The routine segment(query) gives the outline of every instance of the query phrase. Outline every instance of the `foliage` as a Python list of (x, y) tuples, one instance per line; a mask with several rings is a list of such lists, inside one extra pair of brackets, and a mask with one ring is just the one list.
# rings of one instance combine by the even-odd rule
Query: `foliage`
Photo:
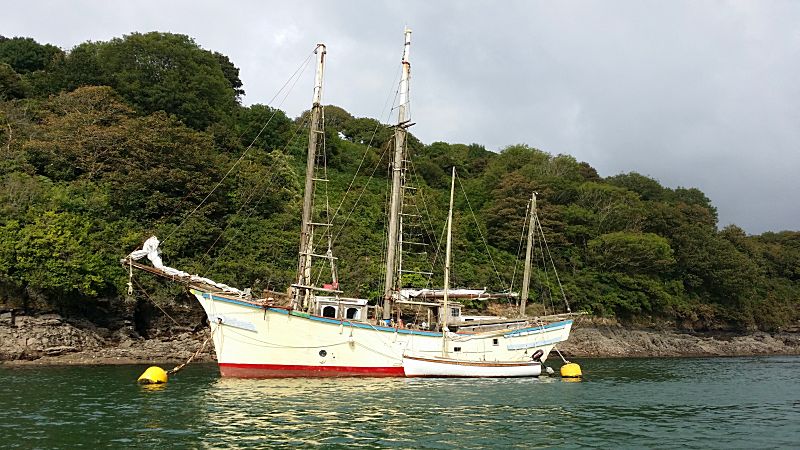
[(57, 56), (63, 53), (59, 48), (49, 44), (41, 45), (31, 38), (18, 37), (10, 38), (4, 38), (0, 35), (0, 62), (8, 65), (16, 72), (22, 74), (26, 74), (41, 70), (45, 70), (49, 68)]
[(5, 100), (20, 99), (26, 97), (27, 93), (30, 89), (29, 85), (24, 78), (20, 75), (8, 64), (4, 63), (0, 63), (0, 101)]
[[(237, 67), (224, 55), (202, 49), (188, 36), (165, 33), (133, 34), (106, 42), (85, 42), (66, 53), (26, 38), (0, 39), (0, 285), (20, 297), (42, 294), (56, 307), (101, 297), (120, 298), (127, 274), (117, 261), (154, 233), (163, 239), (163, 257), (171, 265), (237, 286), (283, 290), (294, 280), (307, 136), (307, 111), (294, 119), (266, 105), (241, 106), (243, 88)], [(409, 134), (408, 145), (413, 161), (409, 180), (418, 188), (412, 203), (426, 219), (420, 224), (405, 223), (427, 250), (405, 260), (408, 268), (436, 273), (433, 277), (411, 274), (403, 278), (409, 286), (440, 286), (443, 245), (441, 238), (447, 207), (450, 168), (456, 166), (459, 176), (455, 201), (452, 280), (455, 287), (517, 288), (521, 277), (521, 245), (531, 193), (537, 192), (537, 213), (546, 239), (534, 253), (539, 266), (532, 275), (532, 293), (551, 310), (560, 308), (559, 282), (573, 309), (633, 320), (650, 316), (692, 328), (744, 328), (779, 329), (796, 325), (800, 319), (800, 231), (787, 231), (750, 236), (735, 225), (717, 230), (717, 212), (708, 197), (696, 188), (668, 188), (651, 178), (633, 172), (602, 179), (591, 166), (568, 155), (553, 155), (520, 143), (494, 153), (477, 144), (423, 143)], [(326, 106), (327, 188), (340, 283), (348, 295), (377, 299), (382, 292), (387, 166), (394, 130), (372, 118), (357, 118), (338, 106)], [(171, 290), (150, 293), (161, 299), (176, 295)], [(324, 264), (313, 268), (327, 282)], [(552, 254), (552, 261), (540, 252), (545, 244)], [(314, 248), (328, 246), (323, 235)]]
[(151, 32), (145, 34), (135, 33), (106, 42), (88, 42), (81, 44), (61, 58), (57, 58), (50, 75), (36, 83), (41, 94), (69, 91), (82, 86), (101, 85), (110, 86), (139, 113), (148, 114), (160, 111), (175, 115), (195, 129), (204, 129), (234, 112), (242, 91), (237, 69), (226, 56), (202, 49), (189, 36), (167, 33)]
[(588, 242), (589, 255), (594, 266), (604, 271), (611, 272), (620, 272), (632, 274), (650, 274), (656, 276), (670, 273), (675, 262), (670, 246), (666, 238), (650, 233), (616, 232), (602, 235)]

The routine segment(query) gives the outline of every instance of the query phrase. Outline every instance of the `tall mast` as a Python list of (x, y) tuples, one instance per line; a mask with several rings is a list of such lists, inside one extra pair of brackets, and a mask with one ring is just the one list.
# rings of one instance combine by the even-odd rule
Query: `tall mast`
[(529, 213), (530, 215), (527, 239), (527, 245), (523, 279), (522, 284), (522, 290), (520, 300), (520, 315), (525, 316), (526, 304), (528, 298), (531, 264), (533, 242), (536, 210), (536, 194), (534, 191), (532, 194)]
[(444, 312), (443, 316), (442, 339), (442, 355), (447, 357), (447, 333), (449, 330), (448, 326), (449, 306), (449, 288), (450, 280), (451, 258), (452, 225), (453, 215), (454, 186), (455, 182), (455, 166), (453, 166), (452, 171), (450, 197), (447, 227), (446, 254), (445, 256), (444, 279), (443, 306)]
[(394, 293), (400, 282), (400, 277), (398, 263), (397, 247), (399, 239), (399, 221), (402, 198), (402, 187), (401, 182), (404, 169), (406, 132), (408, 124), (407, 112), (410, 74), (410, 67), (409, 56), (411, 40), (411, 29), (405, 29), (405, 41), (402, 60), (402, 74), (400, 86), (400, 94), (398, 110), (398, 121), (396, 126), (394, 139), (395, 143), (394, 154), (392, 166), (392, 188), (390, 204), (389, 223), (383, 309), (383, 319), (391, 319), (392, 300)]
[(323, 132), (321, 128), (322, 108), (321, 103), (324, 61), (326, 45), (319, 43), (314, 51), (317, 56), (315, 82), (312, 103), (310, 128), (308, 140), (307, 165), (304, 194), (301, 235), (299, 253), (299, 262), (297, 276), (297, 282), (294, 292), (294, 306), (301, 308), (310, 306), (312, 291), (308, 288), (311, 284), (311, 277), (314, 231), (314, 224), (312, 220), (314, 189), (315, 169), (318, 141), (319, 135)]

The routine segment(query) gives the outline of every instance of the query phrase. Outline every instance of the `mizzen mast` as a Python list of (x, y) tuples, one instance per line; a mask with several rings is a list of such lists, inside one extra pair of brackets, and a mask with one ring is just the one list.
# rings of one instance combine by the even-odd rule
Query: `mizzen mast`
[(406, 150), (406, 136), (409, 123), (408, 113), (410, 69), (409, 55), (411, 40), (411, 30), (406, 28), (402, 64), (402, 74), (399, 91), (398, 121), (395, 127), (394, 145), (394, 153), (392, 167), (392, 188), (390, 204), (384, 298), (382, 319), (390, 319), (394, 295), (398, 291), (401, 280), (399, 261), (398, 243), (400, 239), (400, 214), (402, 199), (402, 181), (405, 170)]
[(450, 281), (451, 259), (452, 227), (455, 179), (456, 173), (455, 166), (453, 166), (452, 171), (451, 185), (449, 207), (447, 226), (446, 254), (445, 258), (444, 275), (443, 309), (442, 326), (442, 356), (447, 358), (447, 334), (449, 331), (448, 325), (449, 309), (449, 289)]
[(522, 284), (522, 290), (520, 298), (520, 314), (525, 317), (526, 304), (528, 299), (528, 295), (530, 279), (531, 264), (534, 234), (535, 230), (536, 206), (536, 194), (535, 191), (532, 195), (529, 207), (529, 225), (527, 239), (526, 254), (523, 279)]
[(319, 139), (323, 133), (322, 126), (322, 106), (321, 102), (324, 62), (326, 51), (326, 45), (319, 43), (314, 51), (317, 57), (315, 81), (313, 95), (312, 106), (310, 114), (310, 129), (308, 139), (307, 166), (305, 182), (298, 269), (297, 276), (297, 283), (293, 285), (294, 294), (293, 303), (296, 308), (309, 308), (313, 294), (311, 277), (312, 261), (314, 254), (314, 230), (316, 226), (330, 226), (330, 224), (313, 223), (313, 208), (315, 172)]

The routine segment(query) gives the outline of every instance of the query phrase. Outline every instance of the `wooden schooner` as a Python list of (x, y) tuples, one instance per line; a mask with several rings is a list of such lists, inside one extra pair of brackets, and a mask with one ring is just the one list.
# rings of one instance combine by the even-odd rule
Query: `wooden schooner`
[[(402, 324), (391, 319), (401, 297), (401, 271), (398, 247), (401, 236), (401, 206), (407, 160), (406, 137), (410, 124), (408, 113), (411, 30), (405, 30), (398, 116), (395, 129), (384, 292), (380, 316), (377, 308), (368, 308), (366, 300), (341, 298), (330, 241), (324, 254), (314, 247), (314, 236), (330, 228), (330, 223), (315, 222), (313, 216), (313, 184), (321, 180), (315, 173), (321, 131), (323, 73), (326, 47), (320, 43), (316, 49), (317, 60), (308, 148), (308, 156), (296, 283), (291, 285), (291, 301), (284, 305), (272, 297), (256, 298), (247, 290), (241, 290), (164, 266), (158, 253), (158, 241), (155, 236), (121, 262), (132, 270), (137, 268), (183, 282), (207, 313), (221, 376), (262, 378), (277, 377), (406, 376), (537, 376), (551, 349), (569, 336), (573, 320), (542, 321), (524, 317), (507, 320), (488, 320), (485, 327), (475, 322), (469, 331), (449, 331), (449, 233), (443, 302), (434, 296), (421, 302), (435, 312), (438, 324)], [(312, 258), (325, 258), (331, 263), (332, 283), (320, 287), (314, 285), (311, 275)], [(429, 367), (429, 360), (441, 362), (444, 358), (467, 370), (460, 373), (437, 373)], [(135, 262), (146, 256), (153, 266)], [(451, 199), (449, 226), (452, 220), (452, 188)]]

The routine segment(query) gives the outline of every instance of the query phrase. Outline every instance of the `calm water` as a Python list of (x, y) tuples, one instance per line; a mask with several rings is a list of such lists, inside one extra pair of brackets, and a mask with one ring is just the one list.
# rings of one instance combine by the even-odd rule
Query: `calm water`
[(797, 448), (800, 444), (800, 357), (765, 357), (757, 358), (665, 359), (589, 359), (580, 361), (586, 377), (581, 383), (546, 377), (536, 380), (436, 380), (426, 379), (256, 380), (220, 379), (214, 365), (191, 365), (161, 387), (137, 386), (134, 381), (146, 366), (54, 367), (0, 368), (0, 448), (140, 447), (145, 448), (296, 447), (300, 446), (432, 448), (587, 447)]

